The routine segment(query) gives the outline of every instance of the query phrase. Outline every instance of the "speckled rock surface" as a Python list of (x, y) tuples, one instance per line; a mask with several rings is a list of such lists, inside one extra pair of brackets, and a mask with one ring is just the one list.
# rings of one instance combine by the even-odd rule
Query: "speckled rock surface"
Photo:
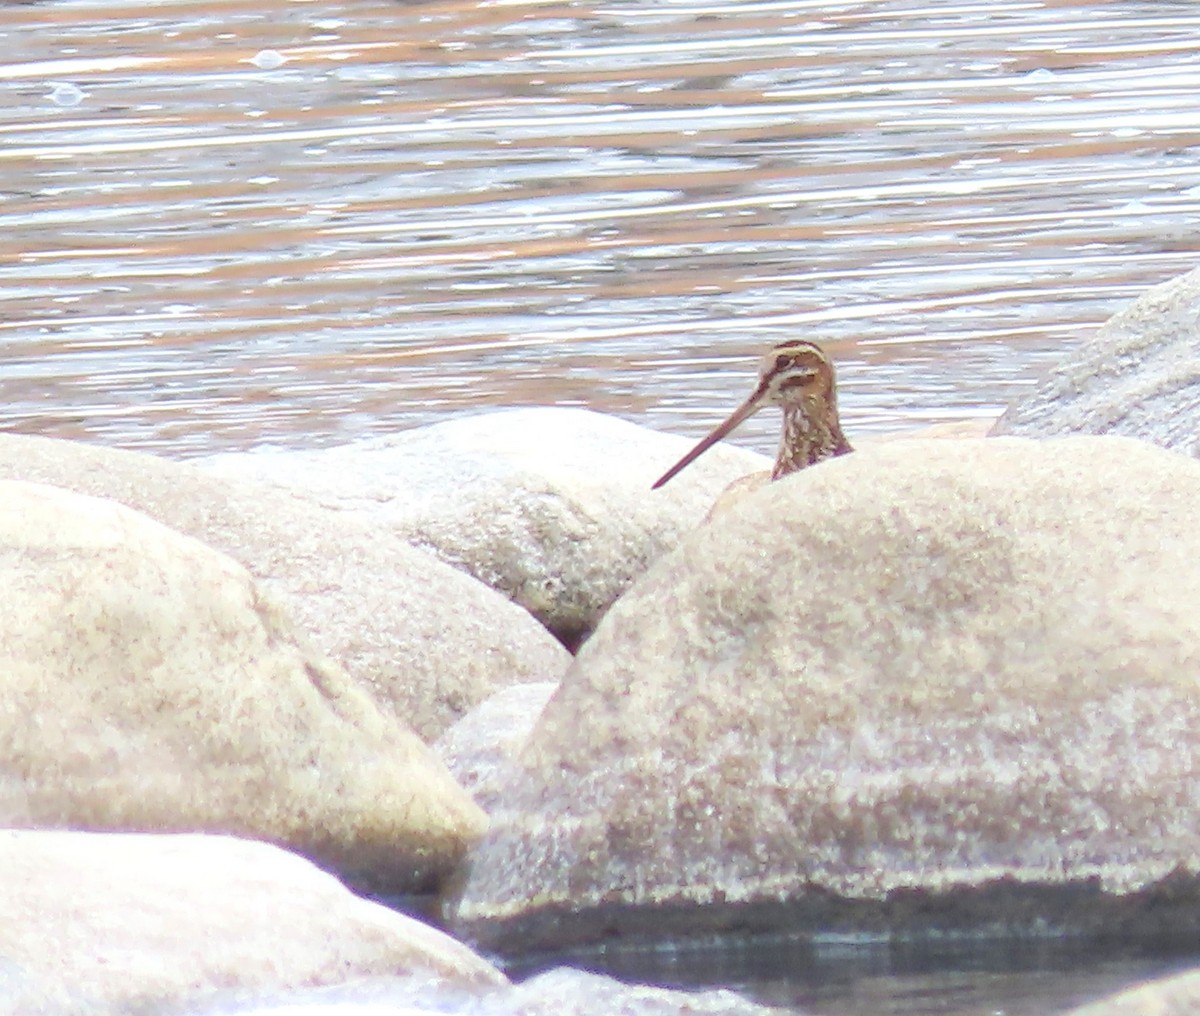
[(22, 984), (41, 984), (37, 1009), (20, 1010), (22, 1016), (38, 1013), (139, 1013), (188, 1011), (216, 996), (229, 1003), (242, 995), (338, 983), (363, 977), (411, 975), (436, 984), (454, 985), (480, 992), (505, 983), (503, 975), (464, 946), (428, 926), (350, 894), (337, 880), (298, 857), (264, 844), (223, 837), (0, 831), (0, 953), (8, 965), (7, 977), (0, 977), (0, 1006), (21, 1001)]
[(347, 874), (383, 887), (416, 890), (451, 870), (484, 824), (484, 816), (415, 734), (381, 712), (341, 671), (297, 642), (293, 629), (237, 562), (122, 505), (37, 484), (0, 480), (0, 584), (5, 606), (0, 613), (0, 668), (5, 686), (0, 708), (0, 826), (234, 832), (285, 844)]
[(1150, 289), (1132, 305), (1106, 322), (1094, 336), (1070, 352), (1032, 393), (1013, 404), (999, 420), (992, 433), (1041, 437), (1077, 433), (1121, 435), (1138, 438), (1194, 456), (1200, 456), (1200, 273), (1200, 269)]
[[(503, 784), (488, 835), (472, 853), (469, 877), (452, 916), (461, 932), (491, 943), (596, 937), (627, 923), (661, 933), (654, 914), (681, 909), (676, 931), (696, 931), (723, 906), (743, 925), (775, 921), (786, 903), (788, 925), (887, 928), (944, 914), (969, 926), (987, 912), (1002, 922), (1116, 922), (1110, 909), (1171, 875), (1167, 892), (1195, 922), (1200, 848), (1200, 590), (1200, 463), (1128, 439), (1083, 437), (1046, 442), (1005, 439), (891, 442), (799, 472), (745, 499), (659, 562), (613, 607), (548, 704)], [(953, 908), (969, 889), (979, 908)]]
[(508, 684), (557, 678), (571, 658), (542, 627), (504, 597), (366, 521), (295, 498), (262, 484), (213, 477), (189, 465), (148, 455), (45, 438), (0, 434), (0, 479), (33, 480), (119, 501), (228, 554), (246, 566), (324, 653), (336, 660), (385, 709), (430, 741), (479, 701)]
[(497, 803), (496, 796), (503, 788), (496, 783), (503, 767), (523, 745), (545, 705), (557, 687), (557, 682), (537, 682), (508, 688), (496, 693), (457, 722), (434, 743), (433, 750), (481, 808), (488, 810)]
[(351, 446), (314, 451), (223, 455), (200, 463), (221, 474), (273, 482), (322, 504), (360, 514), (473, 575), (527, 609), (569, 645), (577, 643), (632, 580), (702, 520), (718, 493), (737, 476), (770, 466), (765, 457), (728, 444), (714, 449), (663, 489), (651, 493), (650, 486), (693, 443), (680, 437), (658, 433), (620, 419), (582, 410), (544, 407), (503, 411), (461, 418)]

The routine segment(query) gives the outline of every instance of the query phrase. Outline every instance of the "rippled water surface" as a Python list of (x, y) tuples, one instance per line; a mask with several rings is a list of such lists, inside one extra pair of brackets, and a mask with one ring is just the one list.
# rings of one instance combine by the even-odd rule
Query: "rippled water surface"
[[(802, 334), (826, 342), (839, 365), (848, 433), (994, 414), (1062, 351), (1141, 290), (1197, 264), (1200, 5), (1142, 0), (875, 0), (869, 2), (646, 0), (405, 0), (180, 0), (159, 4), (49, 0), (0, 6), (0, 427), (191, 455), (258, 444), (325, 445), (501, 404), (581, 404), (682, 433), (703, 431), (746, 393), (757, 354), (767, 343)], [(769, 452), (777, 422), (763, 414), (742, 439)]]

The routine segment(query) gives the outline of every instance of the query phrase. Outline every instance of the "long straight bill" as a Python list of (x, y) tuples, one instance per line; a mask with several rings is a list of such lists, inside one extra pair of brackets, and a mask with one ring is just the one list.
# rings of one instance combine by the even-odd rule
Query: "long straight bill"
[(704, 438), (652, 485), (652, 489), (657, 489), (665, 484), (711, 447), (730, 433), (759, 409), (766, 391), (766, 383), (761, 381), (756, 389), (745, 402), (734, 411), (731, 415)]

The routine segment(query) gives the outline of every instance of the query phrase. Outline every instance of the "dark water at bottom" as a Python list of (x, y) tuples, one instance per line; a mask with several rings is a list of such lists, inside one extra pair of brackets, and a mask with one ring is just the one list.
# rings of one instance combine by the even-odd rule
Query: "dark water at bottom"
[(1168, 976), (1200, 964), (1200, 942), (1174, 941), (1149, 945), (1104, 945), (1074, 939), (1016, 940), (981, 939), (933, 943), (839, 942), (815, 944), (809, 941), (747, 939), (737, 943), (726, 939), (719, 944), (651, 947), (622, 947), (513, 961), (505, 969), (516, 980), (564, 964), (609, 975), (623, 981), (688, 989), (725, 987), (763, 1004), (824, 1016), (1026, 1016), (1062, 1012), (1147, 980)]

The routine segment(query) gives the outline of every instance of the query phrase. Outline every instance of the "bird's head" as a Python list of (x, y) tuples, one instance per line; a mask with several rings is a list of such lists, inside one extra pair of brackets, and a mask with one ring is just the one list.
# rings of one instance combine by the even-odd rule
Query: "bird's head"
[(833, 395), (835, 380), (834, 368), (826, 354), (816, 345), (807, 341), (799, 340), (777, 344), (760, 360), (758, 384), (749, 401), (755, 402), (755, 410), (766, 404), (774, 404), (785, 408), (808, 405), (817, 400), (827, 400)]
[(764, 406), (779, 405), (786, 415), (797, 414), (814, 417), (810, 422), (818, 426), (825, 423), (824, 417), (832, 413), (833, 427), (837, 426), (834, 397), (835, 375), (832, 363), (819, 346), (804, 340), (793, 340), (776, 345), (761, 359), (756, 387), (748, 398), (653, 485), (653, 490), (661, 486)]

